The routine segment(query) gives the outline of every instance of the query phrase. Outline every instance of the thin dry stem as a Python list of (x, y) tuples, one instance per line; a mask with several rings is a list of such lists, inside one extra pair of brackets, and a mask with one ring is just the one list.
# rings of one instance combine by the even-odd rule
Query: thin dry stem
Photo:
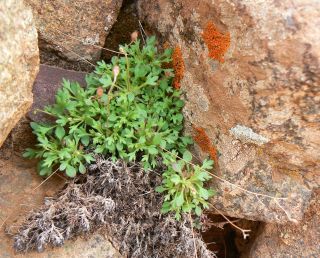
[(194, 250), (195, 258), (199, 257), (197, 255), (197, 250), (195, 238), (194, 234), (193, 225), (191, 214), (189, 213), (188, 215), (191, 227), (193, 240), (194, 246)]
[[(279, 197), (271, 196), (266, 194), (258, 193), (248, 190), (225, 179), (214, 174), (210, 172), (208, 172), (209, 174), (215, 178), (220, 180), (231, 185), (236, 188), (241, 190), (242, 191), (255, 196), (258, 200), (258, 201), (264, 205), (260, 199), (259, 198), (259, 197), (263, 197), (268, 198), (274, 200), (276, 204), (285, 214), (289, 220), (295, 223), (297, 223), (297, 220), (293, 219), (289, 213), (289, 212), (284, 209), (278, 201), (279, 200), (285, 200), (289, 198), (285, 197)], [(179, 159), (183, 160), (187, 163), (193, 166), (195, 166), (196, 165), (191, 162), (189, 162), (169, 151), (164, 148), (161, 148), (165, 151), (169, 153), (173, 156)]]
[[(208, 172), (211, 176), (212, 176), (237, 188), (247, 193), (252, 194), (256, 196), (263, 196), (268, 198), (275, 199), (284, 200), (288, 198), (286, 197), (276, 197), (265, 194), (258, 193), (248, 190), (233, 183), (227, 180), (212, 173)], [(183, 160), (187, 163), (193, 166), (195, 166), (196, 165), (191, 162), (189, 162), (185, 160), (177, 155), (164, 148), (160, 147), (161, 148), (165, 151), (169, 153), (173, 156), (181, 160)], [(203, 171), (207, 171), (205, 170), (203, 169)]]
[(249, 233), (247, 232), (251, 232), (251, 230), (243, 229), (238, 226), (235, 224), (230, 220), (221, 212), (215, 207), (211, 204), (209, 205), (214, 209), (225, 219), (234, 227), (242, 232), (243, 237), (245, 240), (248, 236), (249, 238)]
[(43, 181), (36, 187), (32, 190), (34, 191), (37, 190), (37, 189), (52, 177), (58, 170), (57, 168), (53, 173), (52, 173)]
[(146, 34), (142, 25), (139, 19), (138, 23), (139, 21), (139, 25), (140, 33), (142, 37), (144, 43), (145, 45), (145, 41), (144, 34), (146, 37)]
[[(52, 29), (61, 34), (65, 36), (75, 40), (81, 43), (85, 46), (88, 44), (85, 44), (84, 44), (82, 40), (80, 38), (73, 36), (68, 35), (59, 30), (55, 28), (52, 28)], [(92, 46), (96, 48), (102, 49), (113, 53), (120, 54), (122, 55), (123, 53), (113, 50), (103, 47), (93, 44), (89, 44), (87, 45)]]
[(60, 44), (54, 43), (57, 44), (57, 45), (62, 47), (64, 48), (68, 51), (74, 54), (78, 57), (83, 61), (84, 61), (94, 67), (95, 67), (95, 65), (80, 55), (64, 46), (62, 45), (58, 45)]

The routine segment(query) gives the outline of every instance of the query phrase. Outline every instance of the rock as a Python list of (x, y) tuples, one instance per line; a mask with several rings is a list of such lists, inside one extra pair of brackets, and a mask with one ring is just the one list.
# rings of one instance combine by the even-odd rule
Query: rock
[(320, 191), (316, 192), (313, 197), (310, 206), (303, 219), (298, 225), (290, 224), (280, 225), (272, 224), (268, 224), (262, 229), (262, 233), (256, 239), (251, 249), (249, 254), (246, 254), (242, 257), (254, 258), (258, 257), (271, 258), (300, 257), (302, 258), (313, 257), (319, 257), (320, 253), (319, 238), (320, 240), (320, 230), (319, 226), (320, 220), (320, 216), (319, 212), (320, 206)]
[(8, 156), (5, 152), (9, 149), (15, 153), (15, 155), (21, 155), (26, 148), (33, 148), (37, 142), (29, 123), (33, 121), (37, 122), (50, 123), (54, 121), (51, 116), (47, 115), (40, 111), (44, 109), (45, 106), (55, 103), (55, 95), (58, 89), (61, 87), (63, 78), (72, 81), (78, 82), (82, 86), (86, 86), (85, 77), (86, 73), (68, 70), (56, 67), (45, 65), (40, 65), (39, 72), (35, 80), (32, 91), (34, 99), (34, 101), (28, 113), (22, 117), (13, 129), (3, 145), (7, 145), (7, 148), (3, 148), (3, 156)]
[(2, 1), (0, 7), (0, 93), (0, 147), (12, 129), (23, 115), (27, 112), (33, 101), (32, 92), (32, 88), (33, 82), (38, 72), (39, 59), (39, 55), (37, 39), (37, 33), (33, 21), (31, 10), (24, 5), (23, 1), (15, 0), (10, 0), (6, 1)]
[[(175, 0), (139, 0), (138, 7), (140, 18), (150, 30), (161, 35), (160, 42), (175, 48), (175, 53), (182, 52), (182, 58), (174, 68), (179, 76), (176, 86), (180, 86), (185, 95), (186, 103), (184, 110), (186, 120), (186, 132), (197, 135), (202, 132), (202, 139), (207, 139), (206, 135), (212, 140), (201, 142), (208, 145), (196, 146), (197, 152), (203, 154), (201, 149), (207, 151), (216, 162), (215, 178), (211, 184), (217, 188), (217, 196), (210, 201), (217, 209), (232, 217), (282, 223), (301, 220), (308, 204), (313, 189), (319, 187), (320, 141), (320, 90), (320, 69), (319, 65), (320, 49), (319, 43), (320, 2), (295, 0), (257, 2), (253, 1), (219, 0), (214, 1), (204, 0), (191, 1)], [(251, 192), (287, 198), (283, 200), (255, 194)]]
[[(35, 162), (19, 158), (11, 154), (9, 159), (4, 159), (1, 154), (0, 159), (0, 229), (0, 258), (14, 257), (51, 258), (86, 258), (95, 257), (118, 258), (122, 257), (116, 249), (112, 245), (107, 236), (103, 231), (88, 235), (83, 238), (78, 238), (73, 241), (67, 241), (62, 248), (49, 248), (43, 253), (32, 252), (25, 254), (15, 254), (13, 250), (13, 244), (12, 233), (14, 233), (20, 223), (31, 210), (43, 204), (44, 197), (51, 196), (64, 185), (65, 181), (60, 177), (55, 175), (43, 183), (42, 178), (37, 175)], [(5, 146), (0, 149), (0, 153), (3, 153)], [(7, 230), (5, 231), (2, 226)]]
[[(40, 49), (47, 52), (54, 51), (64, 58), (75, 62), (83, 57), (91, 62), (97, 61), (100, 57), (101, 49), (104, 45), (105, 39), (117, 18), (118, 13), (122, 4), (122, 0), (88, 0), (84, 1), (72, 0), (67, 1), (63, 0), (25, 0), (31, 7), (36, 20), (37, 28), (39, 32), (40, 44)], [(92, 44), (98, 46), (93, 48)]]
[(57, 90), (61, 87), (63, 79), (71, 81), (77, 81), (82, 87), (86, 86), (85, 78), (86, 74), (85, 72), (79, 72), (46, 65), (40, 65), (40, 70), (33, 87), (34, 102), (27, 116), (33, 121), (40, 122), (46, 122), (50, 121), (50, 117), (40, 111), (44, 109), (45, 106), (55, 103), (55, 97)]

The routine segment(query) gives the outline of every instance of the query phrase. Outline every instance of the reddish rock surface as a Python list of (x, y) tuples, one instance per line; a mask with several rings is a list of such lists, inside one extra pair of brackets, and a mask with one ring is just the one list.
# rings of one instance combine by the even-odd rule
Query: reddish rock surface
[(245, 253), (242, 257), (255, 258), (259, 257), (270, 258), (297, 257), (302, 258), (319, 257), (320, 251), (319, 238), (320, 240), (320, 212), (319, 214), (320, 206), (320, 191), (316, 191), (313, 197), (309, 207), (302, 221), (298, 225), (292, 224), (279, 225), (273, 224), (268, 224), (262, 229), (262, 233), (259, 235), (249, 253)]
[[(100, 57), (101, 49), (104, 45), (105, 40), (112, 26), (116, 20), (122, 4), (122, 0), (88, 0), (84, 1), (72, 0), (67, 1), (61, 0), (26, 0), (26, 3), (31, 6), (35, 18), (40, 40), (40, 49), (47, 52), (52, 51), (56, 52), (64, 58), (69, 60), (74, 61), (84, 58), (92, 62), (97, 61)], [(94, 47), (89, 45), (96, 45), (99, 47)]]
[[(319, 186), (320, 136), (320, 90), (320, 71), (319, 62), (320, 54), (318, 25), (320, 21), (320, 3), (316, 1), (287, 0), (283, 1), (250, 1), (220, 0), (216, 1), (202, 0), (197, 1), (169, 0), (139, 0), (138, 4), (139, 14), (146, 27), (160, 35), (160, 43), (166, 42), (173, 47), (179, 47), (182, 52), (184, 64), (184, 74), (180, 84), (186, 100), (185, 112), (187, 132), (194, 134), (193, 127), (202, 127), (217, 150), (219, 167), (216, 171), (216, 175), (243, 188), (241, 189), (217, 178), (211, 184), (217, 188), (218, 195), (210, 201), (221, 211), (230, 216), (262, 221), (283, 223), (302, 219), (308, 205), (312, 190)], [(283, 195), (287, 200), (282, 200), (251, 194), (242, 189), (278, 197)], [(200, 148), (196, 147), (199, 154)]]
[(74, 71), (46, 65), (40, 65), (40, 70), (33, 87), (34, 102), (28, 114), (28, 116), (31, 120), (39, 122), (41, 121), (43, 122), (51, 118), (38, 110), (43, 110), (46, 105), (53, 104), (55, 103), (55, 96), (57, 91), (62, 85), (62, 80), (64, 79), (77, 82), (84, 87), (86, 84), (85, 79), (86, 73)]
[[(55, 175), (44, 182), (42, 178), (37, 174), (36, 167), (36, 161), (30, 161), (21, 158), (23, 150), (28, 147), (33, 147), (34, 143), (34, 138), (31, 132), (30, 125), (30, 118), (24, 117), (12, 131), (9, 138), (5, 142), (0, 150), (0, 247), (0, 258), (14, 257), (51, 258), (82, 258), (95, 257), (118, 258), (122, 257), (109, 241), (107, 235), (103, 231), (88, 235), (83, 238), (79, 237), (74, 241), (67, 241), (62, 248), (49, 248), (43, 253), (39, 253), (33, 252), (25, 254), (16, 254), (13, 250), (13, 241), (12, 236), (17, 229), (17, 227), (29, 212), (43, 204), (44, 198), (55, 194), (65, 183), (65, 179), (61, 176)], [(84, 73), (80, 73), (47, 66), (41, 66), (40, 72), (35, 83), (34, 89), (35, 101), (32, 110), (36, 108), (42, 108), (43, 106), (53, 102), (56, 90), (60, 87), (61, 79), (63, 77), (83, 83), (84, 77)], [(30, 117), (36, 121), (47, 121), (45, 117), (34, 115), (31, 113)]]
[(33, 100), (32, 91), (32, 86), (39, 69), (39, 52), (37, 42), (37, 34), (34, 23), (31, 10), (25, 6), (22, 0), (15, 1), (10, 0), (6, 1), (2, 1), (0, 5), (0, 146), (1, 146), (13, 127), (14, 127), (22, 116), (27, 112), (31, 105)]

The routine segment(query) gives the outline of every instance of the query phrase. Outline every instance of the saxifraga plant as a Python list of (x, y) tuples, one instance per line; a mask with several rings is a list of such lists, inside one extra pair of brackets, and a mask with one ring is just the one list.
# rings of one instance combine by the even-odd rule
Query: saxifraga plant
[(45, 176), (52, 174), (54, 169), (66, 172), (66, 176), (73, 177), (78, 173), (86, 173), (86, 164), (94, 161), (93, 154), (89, 150), (111, 157), (115, 160), (136, 161), (141, 162), (146, 170), (154, 168), (161, 162), (167, 165), (168, 169), (164, 174), (163, 186), (158, 190), (166, 193), (166, 201), (163, 208), (163, 212), (176, 211), (176, 218), (180, 218), (180, 212), (186, 212), (195, 211), (199, 216), (202, 207), (206, 207), (206, 201), (212, 193), (203, 187), (203, 182), (207, 181), (210, 177), (206, 170), (211, 168), (212, 164), (207, 160), (201, 167), (184, 164), (180, 159), (177, 163), (173, 157), (184, 155), (190, 162), (187, 146), (193, 142), (190, 137), (182, 135), (183, 123), (182, 109), (185, 103), (180, 99), (180, 91), (172, 87), (173, 69), (165, 68), (171, 60), (172, 51), (168, 48), (162, 53), (157, 52), (155, 37), (150, 37), (141, 49), (139, 39), (129, 45), (119, 46), (123, 56), (119, 57), (113, 57), (109, 65), (102, 61), (97, 63), (96, 70), (86, 77), (87, 87), (83, 88), (77, 83), (63, 80), (62, 88), (58, 90), (55, 104), (45, 108), (44, 112), (55, 118), (55, 124), (31, 123), (32, 131), (37, 137), (38, 143), (35, 149), (27, 149), (23, 156), (29, 158), (40, 158), (38, 168), (40, 175)]

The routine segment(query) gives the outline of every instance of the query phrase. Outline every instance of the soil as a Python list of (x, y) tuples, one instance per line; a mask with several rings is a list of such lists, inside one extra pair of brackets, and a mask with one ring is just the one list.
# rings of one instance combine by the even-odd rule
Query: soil
[[(1, 227), (0, 234), (0, 257), (16, 257), (13, 248), (12, 249), (13, 244), (11, 236), (11, 230), (20, 221), (34, 208), (39, 206), (43, 201), (44, 197), (53, 195), (65, 182), (59, 177), (54, 177), (49, 180), (43, 185), (34, 190), (43, 181), (37, 174), (35, 167), (35, 162), (23, 159), (20, 157), (20, 153), (13, 150), (14, 145), (9, 137), (0, 150), (0, 223)], [(41, 257), (36, 255), (31, 257)]]

